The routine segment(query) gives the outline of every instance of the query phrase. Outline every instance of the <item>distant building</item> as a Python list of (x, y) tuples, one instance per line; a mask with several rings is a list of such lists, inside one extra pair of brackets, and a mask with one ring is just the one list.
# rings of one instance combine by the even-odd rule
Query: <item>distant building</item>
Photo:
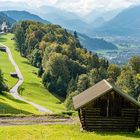
[(0, 51), (5, 52), (6, 52), (6, 48), (2, 46), (0, 46)]
[(4, 21), (0, 27), (1, 31), (3, 32), (7, 32), (8, 28), (8, 26), (6, 22), (5, 23)]

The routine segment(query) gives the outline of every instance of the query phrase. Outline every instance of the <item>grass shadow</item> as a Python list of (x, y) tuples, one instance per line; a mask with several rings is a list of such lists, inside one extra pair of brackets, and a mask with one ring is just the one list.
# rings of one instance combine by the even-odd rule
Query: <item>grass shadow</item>
[(8, 40), (6, 38), (2, 37), (0, 37), (0, 42), (6, 42)]
[(27, 114), (25, 115), (29, 114), (33, 114), (29, 112), (23, 110), (17, 109), (5, 103), (0, 102), (0, 114)]
[[(2, 96), (6, 97), (6, 98), (15, 102), (23, 104), (27, 104), (27, 103), (14, 98), (12, 96), (5, 93), (3, 93)], [(1, 98), (1, 97), (0, 96), (0, 98)]]
[(23, 64), (26, 64), (31, 66), (31, 63), (27, 61), (22, 61)]
[(107, 135), (112, 136), (122, 136), (130, 138), (139, 138), (140, 140), (140, 131), (136, 130), (138, 131), (132, 132), (94, 132), (97, 134), (101, 136), (109, 136)]
[[(46, 94), (48, 92), (53, 96), (58, 99), (62, 104), (65, 100), (63, 97), (60, 97), (54, 93), (51, 93), (44, 87), (42, 83), (41, 83), (41, 87), (40, 85), (40, 84), (34, 83), (27, 83), (27, 84), (32, 86), (33, 87), (37, 87), (35, 88), (39, 87), (38, 88), (40, 87), (44, 88), (46, 90)], [(29, 85), (29, 87), (30, 87), (30, 86)]]

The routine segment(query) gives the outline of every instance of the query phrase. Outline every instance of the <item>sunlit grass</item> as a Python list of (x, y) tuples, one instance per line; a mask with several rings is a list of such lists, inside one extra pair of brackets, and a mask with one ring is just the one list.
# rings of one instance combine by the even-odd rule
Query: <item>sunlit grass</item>
[(140, 138), (140, 131), (138, 131), (134, 133), (110, 133), (92, 132), (81, 132), (80, 129), (79, 125), (40, 125), (34, 125), (32, 126), (16, 126), (0, 127), (0, 140), (139, 140)]
[(0, 37), (0, 42), (8, 46), (10, 49), (13, 55), (13, 57), (18, 65), (22, 73), (24, 78), (24, 82), (20, 89), (21, 93), (22, 96), (27, 99), (34, 102), (39, 104), (51, 110), (56, 113), (60, 113), (61, 111), (65, 110), (64, 105), (60, 103), (59, 99), (58, 99), (50, 93), (44, 87), (41, 82), (41, 78), (38, 78), (36, 74), (38, 70), (38, 69), (30, 65), (27, 59), (20, 56), (19, 51), (18, 53), (15, 49), (15, 44), (13, 40), (10, 39), (13, 37), (13, 34), (8, 34)]
[(0, 69), (2, 69), (3, 75), (5, 79), (5, 83), (9, 86), (7, 87), (10, 88), (14, 86), (18, 80), (19, 79), (16, 79), (10, 76), (11, 71), (12, 72), (15, 72), (15, 70), (8, 58), (8, 57), (7, 53), (3, 52), (0, 51)]
[(34, 114), (40, 114), (34, 107), (26, 103), (15, 99), (8, 93), (0, 93), (0, 115), (15, 115), (13, 114), (17, 115), (21, 114), (25, 115)]

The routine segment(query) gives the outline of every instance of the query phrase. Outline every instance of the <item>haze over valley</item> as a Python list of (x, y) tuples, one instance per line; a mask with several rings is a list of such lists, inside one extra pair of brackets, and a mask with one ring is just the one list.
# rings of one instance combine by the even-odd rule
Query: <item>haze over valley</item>
[[(100, 8), (96, 7), (95, 5), (88, 10), (86, 8), (81, 10), (75, 9), (73, 2), (73, 6), (70, 10), (70, 8), (61, 7), (67, 2), (63, 2), (57, 6), (57, 2), (45, 4), (41, 1), (39, 5), (35, 0), (36, 5), (32, 6), (32, 3), (21, 2), (17, 2), (9, 1), (9, 6), (6, 5), (7, 2), (3, 1), (0, 7), (7, 16), (17, 21), (22, 20), (31, 20), (38, 21), (44, 23), (51, 23), (59, 25), (71, 31), (79, 33), (79, 39), (83, 46), (89, 50), (95, 52), (104, 51), (106, 52), (100, 53), (100, 57), (107, 57), (112, 63), (122, 64), (127, 63), (131, 56), (139, 54), (137, 50), (139, 50), (138, 36), (140, 36), (140, 17), (139, 12), (140, 6), (136, 5), (140, 2), (136, 1), (129, 2), (125, 1), (122, 6), (117, 5), (117, 1), (115, 7), (115, 1), (113, 9), (108, 6)], [(124, 56), (124, 49), (125, 51), (125, 56), (121, 63), (116, 61), (120, 56)], [(111, 50), (115, 51), (113, 50), (116, 49), (114, 54), (113, 52), (113, 57), (109, 55)], [(114, 3), (110, 3), (110, 5)]]

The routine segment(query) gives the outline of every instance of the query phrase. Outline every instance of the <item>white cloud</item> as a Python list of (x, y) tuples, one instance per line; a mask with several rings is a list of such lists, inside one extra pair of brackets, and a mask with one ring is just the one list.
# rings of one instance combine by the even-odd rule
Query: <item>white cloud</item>
[(119, 8), (126, 8), (134, 4), (140, 4), (140, 0), (70, 0), (72, 1), (68, 0), (57, 0), (57, 3), (54, 5), (63, 9), (65, 9), (71, 11), (73, 11), (77, 13), (84, 14), (89, 13), (91, 10), (96, 9), (111, 10)]
[[(50, 5), (61, 8), (61, 9), (65, 9), (69, 11), (73, 11), (77, 13), (83, 14), (84, 12), (84, 14), (89, 12), (94, 9), (99, 9), (110, 10), (118, 8), (126, 8), (130, 6), (131, 5), (136, 4), (140, 4), (140, 0), (25, 0), (27, 1), (23, 0), (10, 0), (8, 1), (16, 2), (25, 2), (31, 6), (33, 7), (37, 7), (43, 5)], [(1, 1), (6, 1), (8, 0), (0, 0)]]

